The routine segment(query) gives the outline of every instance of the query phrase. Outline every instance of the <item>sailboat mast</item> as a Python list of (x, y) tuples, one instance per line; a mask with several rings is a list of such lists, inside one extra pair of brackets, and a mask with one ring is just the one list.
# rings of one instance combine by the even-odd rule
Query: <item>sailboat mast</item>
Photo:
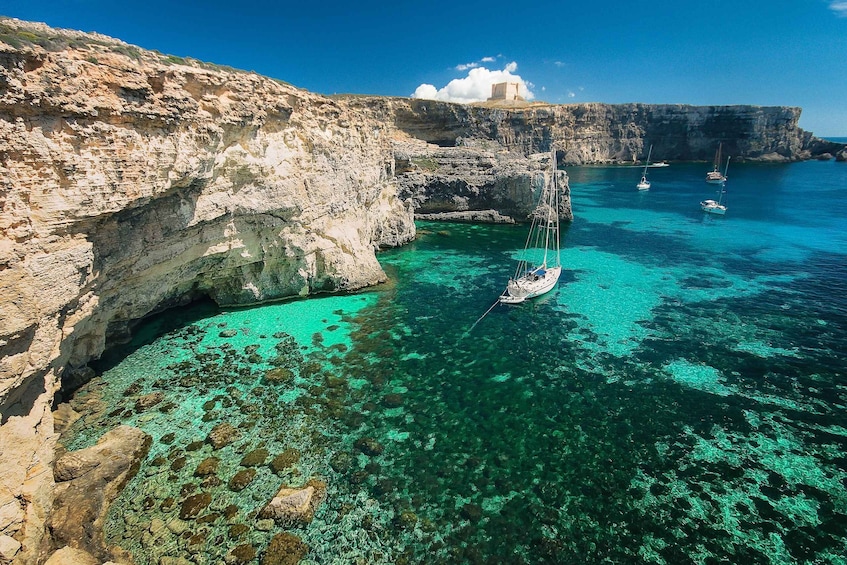
[[(547, 261), (547, 257), (550, 234), (550, 218), (549, 203), (550, 199), (549, 194), (547, 191), (552, 189), (555, 184), (555, 172), (551, 172), (551, 183), (546, 183), (544, 195), (545, 214), (546, 216), (544, 220), (546, 225), (544, 231), (545, 235), (544, 248), (544, 255), (542, 264), (546, 269)], [(553, 153), (553, 161), (555, 164), (555, 153)]]
[(644, 171), (643, 175), (646, 175), (648, 166), (649, 166), (650, 159), (652, 152), (652, 144), (651, 144), (648, 151), (648, 155), (647, 159), (645, 163)]
[(553, 212), (555, 216), (554, 222), (555, 228), (556, 264), (556, 266), (561, 266), (560, 247), (560, 233), (559, 210), (559, 205), (560, 193), (557, 181), (558, 172), (556, 154), (555, 149), (553, 152), (553, 173), (554, 177), (553, 188), (554, 192), (553, 201)]
[(725, 187), (725, 183), (727, 178), (728, 168), (729, 162), (732, 156), (728, 156), (724, 174), (724, 181), (720, 184), (718, 204), (721, 205), (722, 203), (723, 196), (726, 192)]

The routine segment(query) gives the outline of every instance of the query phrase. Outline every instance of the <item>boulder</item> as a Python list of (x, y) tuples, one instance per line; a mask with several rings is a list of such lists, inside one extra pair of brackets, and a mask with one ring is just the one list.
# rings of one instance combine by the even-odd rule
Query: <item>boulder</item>
[(228, 445), (237, 439), (239, 435), (238, 430), (229, 423), (224, 422), (215, 426), (211, 431), (207, 439), (216, 450)]
[(271, 518), (284, 527), (307, 524), (311, 522), (317, 509), (326, 497), (326, 483), (316, 479), (312, 479), (303, 486), (298, 488), (283, 486), (273, 498), (260, 512), (258, 516), (261, 519)]
[(147, 409), (160, 403), (164, 398), (164, 393), (159, 391), (144, 395), (137, 399), (135, 406), (136, 411), (142, 411)]
[(73, 452), (65, 454), (58, 459), (54, 465), (54, 480), (58, 483), (74, 479), (79, 477), (90, 471), (100, 465), (100, 461), (99, 454), (92, 452)]
[(298, 537), (288, 532), (284, 532), (274, 536), (271, 540), (266, 551), (261, 560), (261, 565), (296, 565), (308, 551), (308, 546)]
[(123, 425), (104, 434), (94, 446), (65, 454), (57, 463), (57, 472), (62, 481), (57, 484), (52, 512), (47, 521), (47, 529), (52, 547), (61, 549), (68, 545), (71, 549), (84, 551), (94, 557), (101, 563), (115, 557), (113, 552), (106, 547), (102, 529), (104, 520), (110, 504), (118, 495), (128, 480), (136, 473), (152, 442), (152, 438), (139, 429)]

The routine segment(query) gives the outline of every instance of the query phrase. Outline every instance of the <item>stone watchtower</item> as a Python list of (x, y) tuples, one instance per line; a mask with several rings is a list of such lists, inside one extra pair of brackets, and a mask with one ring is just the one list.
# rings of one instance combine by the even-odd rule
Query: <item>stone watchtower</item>
[(525, 99), (519, 95), (519, 83), (504, 82), (502, 83), (492, 84), (492, 92), (491, 96), (488, 100), (490, 101), (495, 100), (517, 100), (521, 101)]

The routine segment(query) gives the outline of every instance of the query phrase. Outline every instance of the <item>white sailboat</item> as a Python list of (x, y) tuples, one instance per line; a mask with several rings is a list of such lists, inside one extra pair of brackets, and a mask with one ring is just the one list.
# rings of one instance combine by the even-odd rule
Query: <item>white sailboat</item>
[(705, 200), (700, 203), (701, 209), (705, 212), (717, 215), (725, 215), (727, 208), (723, 201), (724, 195), (726, 194), (725, 183), (730, 157), (728, 157), (724, 174), (723, 175), (724, 181), (721, 182), (719, 190), (717, 191), (718, 195), (718, 200), (709, 199)]
[(710, 184), (723, 184), (727, 179), (725, 175), (720, 172), (719, 168), (721, 161), (722, 142), (721, 141), (716, 152), (713, 171), (708, 172), (705, 181)]
[(531, 215), (531, 225), (522, 257), (513, 276), (509, 281), (506, 289), (499, 298), (500, 303), (517, 304), (529, 299), (549, 292), (556, 284), (561, 273), (559, 211), (560, 190), (557, 177), (556, 152), (552, 150), (551, 161), (550, 182), (545, 182), (538, 205)]
[(650, 180), (647, 180), (647, 169), (649, 166), (649, 162), (652, 151), (652, 144), (651, 144), (648, 152), (648, 156), (645, 165), (640, 182), (636, 185), (638, 190), (649, 190), (651, 186)]

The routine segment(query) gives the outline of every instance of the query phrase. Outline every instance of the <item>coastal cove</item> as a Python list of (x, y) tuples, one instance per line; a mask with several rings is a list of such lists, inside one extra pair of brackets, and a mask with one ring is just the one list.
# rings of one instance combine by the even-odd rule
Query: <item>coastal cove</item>
[[(653, 173), (650, 192), (635, 191), (638, 171), (620, 167), (568, 167), (575, 219), (563, 237), (563, 274), (555, 291), (517, 307), (499, 306), (469, 333), (469, 328), (501, 291), (525, 236), (525, 226), (418, 222), (415, 242), (377, 255), (389, 281), (365, 291), (232, 310), (200, 305), (170, 312), (139, 327), (133, 346), (104, 355), (96, 376), (68, 401), (82, 416), (60, 440), (70, 449), (85, 447), (119, 423), (140, 427), (154, 439), (148, 457), (113, 505), (105, 525), (108, 543), (130, 549), (137, 564), (156, 563), (164, 555), (218, 561), (267, 550), (269, 538), (282, 532), (302, 539), (305, 561), (319, 563), (438, 563), (506, 561), (516, 563), (841, 563), (847, 548), (847, 384), (844, 380), (847, 345), (847, 228), (843, 215), (847, 170), (842, 163), (812, 161), (788, 164), (740, 164), (729, 172), (727, 217), (704, 216), (696, 204), (714, 189), (703, 182), (704, 164), (675, 164)], [(255, 517), (282, 484), (296, 486), (324, 482), (327, 496), (309, 523), (282, 525)], [(232, 443), (218, 447), (206, 437), (224, 423), (238, 431)], [(210, 502), (192, 515), (183, 503), (201, 493), (211, 493)], [(212, 457), (218, 460), (212, 473), (197, 470)], [(138, 400), (162, 393), (150, 407)]]
[[(801, 107), (488, 100), (469, 104), (409, 97), (318, 94), (259, 74), (139, 47), (114, 38), (0, 16), (0, 493), (0, 565), (205, 564), (210, 563), (485, 562), (507, 555), (516, 562), (679, 562), (679, 558), (780, 563), (844, 554), (843, 372), (846, 145), (800, 128)], [(563, 270), (554, 289), (513, 309), (502, 305), (480, 320), (504, 288), (527, 238), (525, 223), (548, 185), (550, 164), (555, 162)], [(703, 180), (708, 163), (719, 152), (732, 159), (722, 218), (703, 216), (697, 204), (716, 195)], [(634, 189), (642, 173), (652, 181), (649, 192)], [(642, 168), (649, 155), (668, 166)]]

